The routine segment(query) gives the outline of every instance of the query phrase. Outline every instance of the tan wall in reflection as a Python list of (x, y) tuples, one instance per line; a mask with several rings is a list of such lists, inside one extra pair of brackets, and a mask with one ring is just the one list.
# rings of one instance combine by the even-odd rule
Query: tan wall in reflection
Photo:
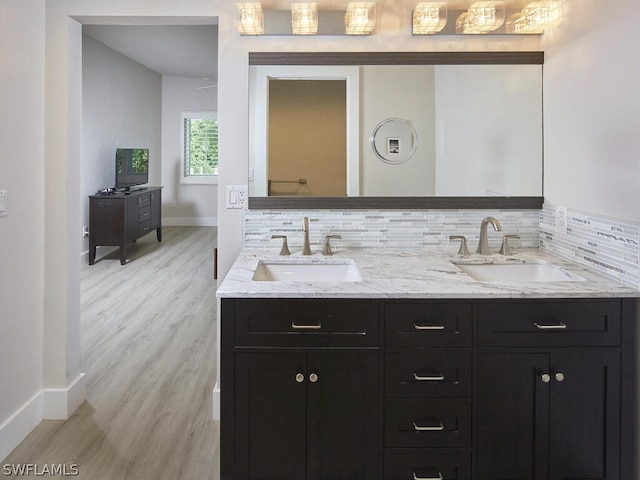
[[(271, 196), (346, 196), (346, 80), (269, 80), (268, 153), (268, 174)], [(295, 183), (299, 179), (308, 179), (306, 184)]]

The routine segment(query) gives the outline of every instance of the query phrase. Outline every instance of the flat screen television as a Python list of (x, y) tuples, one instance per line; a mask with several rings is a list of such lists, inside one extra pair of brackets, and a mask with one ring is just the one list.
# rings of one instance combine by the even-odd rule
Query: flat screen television
[(149, 149), (133, 148), (117, 148), (116, 153), (116, 176), (115, 189), (120, 190), (129, 191), (131, 187), (148, 183), (149, 159)]

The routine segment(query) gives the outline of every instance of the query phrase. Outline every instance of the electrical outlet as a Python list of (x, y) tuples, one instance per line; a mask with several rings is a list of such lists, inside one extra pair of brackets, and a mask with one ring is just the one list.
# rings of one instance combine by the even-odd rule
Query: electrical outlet
[(556, 207), (555, 224), (556, 222), (556, 233), (567, 234), (567, 207)]
[(0, 217), (2, 217), (7, 216), (7, 199), (8, 191), (6, 190), (0, 190)]
[(82, 233), (82, 237), (85, 238), (89, 237), (89, 227), (87, 226), (83, 226)]
[(243, 185), (239, 186), (226, 186), (226, 209), (242, 209), (246, 208), (247, 198), (247, 185)]

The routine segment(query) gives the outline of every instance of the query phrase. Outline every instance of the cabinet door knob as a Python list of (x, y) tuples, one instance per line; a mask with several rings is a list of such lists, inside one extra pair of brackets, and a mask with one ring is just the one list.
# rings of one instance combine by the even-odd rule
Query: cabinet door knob
[(549, 383), (551, 379), (551, 376), (547, 373), (542, 373), (540, 376), (541, 379), (543, 383)]
[(311, 373), (309, 376), (309, 381), (312, 383), (316, 383), (318, 380), (318, 375), (315, 373)]
[(565, 375), (561, 372), (556, 372), (555, 375), (555, 380), (558, 382), (563, 382), (565, 378)]
[(297, 373), (295, 377), (295, 379), (297, 383), (302, 383), (304, 380), (304, 375), (301, 373)]

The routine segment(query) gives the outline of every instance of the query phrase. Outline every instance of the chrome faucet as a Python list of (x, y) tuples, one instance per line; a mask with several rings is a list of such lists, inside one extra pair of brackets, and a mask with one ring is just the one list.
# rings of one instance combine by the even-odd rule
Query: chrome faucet
[(311, 248), (310, 250), (309, 233), (309, 221), (308, 217), (305, 216), (303, 219), (303, 226), (304, 238), (302, 255), (312, 255)]
[(502, 229), (500, 223), (496, 218), (492, 217), (487, 217), (482, 220), (481, 224), (480, 233), (480, 237), (478, 247), (476, 253), (483, 255), (490, 255), (491, 253), (490, 248), (488, 243), (487, 228), (488, 223), (491, 223), (495, 231), (501, 231)]

